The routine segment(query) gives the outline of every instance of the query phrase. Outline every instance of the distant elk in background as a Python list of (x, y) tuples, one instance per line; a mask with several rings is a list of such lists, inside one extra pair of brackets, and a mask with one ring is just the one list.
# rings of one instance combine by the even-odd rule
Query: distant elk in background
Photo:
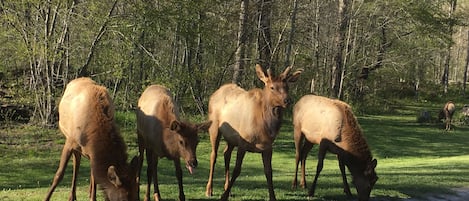
[(452, 101), (448, 101), (445, 105), (442, 110), (440, 110), (438, 118), (440, 120), (444, 118), (445, 120), (445, 130), (448, 131), (452, 128), (451, 127), (452, 117), (454, 113), (456, 108), (454, 103)]
[(466, 125), (469, 119), (469, 105), (464, 105), (462, 109), (461, 108), (461, 113), (462, 113), (464, 120), (464, 122)]

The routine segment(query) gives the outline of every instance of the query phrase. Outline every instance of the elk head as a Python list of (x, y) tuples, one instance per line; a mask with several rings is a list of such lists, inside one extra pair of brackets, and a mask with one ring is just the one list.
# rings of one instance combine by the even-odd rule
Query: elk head
[(278, 77), (273, 76), (271, 70), (267, 68), (267, 74), (265, 74), (261, 66), (258, 63), (256, 66), (256, 73), (259, 79), (265, 83), (264, 91), (264, 95), (267, 100), (269, 105), (273, 107), (279, 107), (286, 108), (291, 101), (288, 95), (289, 88), (288, 84), (292, 82), (296, 82), (298, 80), (299, 76), (304, 70), (300, 69), (291, 74), (290, 73), (292, 67), (290, 66), (285, 69)]

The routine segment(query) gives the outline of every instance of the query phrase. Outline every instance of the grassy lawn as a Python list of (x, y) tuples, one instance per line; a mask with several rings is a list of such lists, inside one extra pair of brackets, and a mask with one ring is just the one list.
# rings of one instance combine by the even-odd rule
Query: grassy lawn
[[(372, 200), (398, 200), (423, 196), (428, 193), (450, 193), (452, 188), (461, 187), (469, 187), (469, 127), (455, 125), (453, 131), (447, 132), (443, 131), (442, 124), (424, 124), (416, 123), (416, 114), (420, 111), (419, 106), (402, 108), (394, 115), (363, 115), (358, 117), (374, 156), (378, 159), (377, 173), (380, 178), (372, 192)], [(17, 126), (3, 127), (0, 131), (0, 200), (42, 200), (46, 194), (59, 162), (60, 153), (64, 139), (57, 129), (44, 129), (31, 126)], [(280, 135), (276, 141), (273, 158), (274, 184), (277, 200), (305, 200), (307, 191), (302, 189), (291, 190), (291, 184), (294, 172), (294, 145), (292, 137), (291, 119), (287, 116)], [(194, 175), (189, 175), (186, 170), (184, 174), (185, 192), (187, 200), (218, 200), (223, 191), (223, 163), (222, 152), (224, 144), (220, 147), (214, 182), (214, 198), (205, 198), (205, 187), (208, 176), (210, 146), (207, 133), (202, 135), (198, 150), (199, 167)], [(240, 176), (233, 187), (231, 200), (268, 200), (268, 193), (260, 154), (248, 153), (245, 158)], [(315, 200), (347, 200), (342, 190), (342, 183), (335, 155), (328, 154), (323, 171), (318, 182)], [(160, 189), (163, 199), (174, 200), (178, 197), (174, 168), (171, 161), (163, 158), (159, 164)], [(119, 124), (126, 140), (131, 157), (137, 153), (134, 113), (118, 113)], [(80, 171), (78, 194), (78, 200), (88, 200), (89, 162), (84, 158)], [(71, 161), (64, 179), (53, 195), (52, 200), (68, 200), (71, 177)], [(308, 186), (312, 182), (315, 170), (317, 148), (310, 153), (307, 163), (307, 174)], [(144, 179), (141, 185), (141, 198), (145, 190), (147, 181)], [(145, 165), (141, 175), (145, 179)], [(236, 155), (233, 154), (232, 164)]]

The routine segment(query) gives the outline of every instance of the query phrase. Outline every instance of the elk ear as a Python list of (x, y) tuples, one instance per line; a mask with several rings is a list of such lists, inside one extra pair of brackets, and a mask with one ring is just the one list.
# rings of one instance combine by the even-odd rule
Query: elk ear
[(115, 167), (114, 166), (110, 166), (108, 169), (108, 174), (107, 172), (108, 178), (112, 184), (116, 187), (118, 187), (122, 185), (122, 184), (115, 170)]
[(196, 125), (197, 129), (200, 131), (206, 131), (204, 132), (208, 131), (208, 130), (212, 123), (212, 121), (206, 121), (208, 122), (201, 123)]
[(179, 121), (175, 120), (171, 122), (170, 129), (174, 131), (178, 131), (181, 130), (181, 126)]
[(299, 77), (303, 71), (303, 69), (300, 69), (296, 71), (291, 75), (286, 78), (287, 83), (288, 82), (296, 82), (299, 78)]
[(267, 83), (267, 82), (269, 79), (269, 77), (267, 77), (263, 70), (263, 69), (260, 64), (256, 64), (256, 73), (259, 79), (265, 83)]

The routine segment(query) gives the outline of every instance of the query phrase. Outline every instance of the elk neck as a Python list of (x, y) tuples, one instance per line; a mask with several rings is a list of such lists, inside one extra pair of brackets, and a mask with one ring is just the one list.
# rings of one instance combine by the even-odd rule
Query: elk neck
[(285, 109), (279, 106), (272, 106), (264, 103), (263, 117), (265, 129), (265, 131), (270, 135), (268, 136), (275, 139), (277, 136), (279, 132), (283, 118), (283, 110)]

